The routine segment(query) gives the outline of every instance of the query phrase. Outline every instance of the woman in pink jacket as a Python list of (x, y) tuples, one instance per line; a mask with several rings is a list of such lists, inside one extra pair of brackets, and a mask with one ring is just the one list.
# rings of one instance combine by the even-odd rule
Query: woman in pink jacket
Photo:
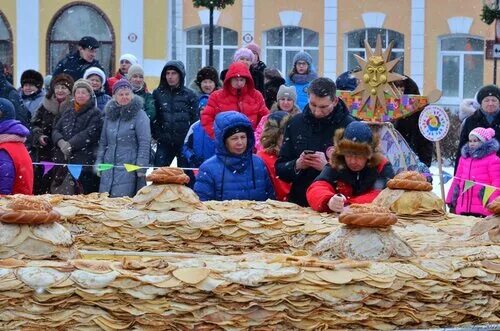
[[(500, 193), (500, 159), (496, 154), (499, 149), (499, 143), (494, 137), (496, 132), (492, 129), (479, 127), (472, 130), (469, 135), (469, 140), (468, 144), (464, 145), (461, 151), (461, 155), (456, 173), (447, 196), (446, 202), (454, 209), (456, 214), (469, 215), (481, 217), (487, 216), (492, 214), (485, 208), (486, 204), (494, 200)], [(491, 187), (495, 190), (483, 205), (483, 200), (487, 186)], [(464, 192), (464, 188), (466, 181), (474, 182), (473, 186)]]

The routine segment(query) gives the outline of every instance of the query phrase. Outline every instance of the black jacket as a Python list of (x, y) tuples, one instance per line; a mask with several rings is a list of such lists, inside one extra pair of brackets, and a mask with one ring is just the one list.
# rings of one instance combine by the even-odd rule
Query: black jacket
[(74, 52), (76, 53), (69, 54), (58, 63), (52, 75), (54, 77), (59, 74), (65, 73), (71, 76), (75, 81), (83, 77), (86, 70), (91, 67), (97, 67), (105, 72), (106, 72), (97, 59), (92, 61), (93, 62), (88, 62), (80, 56), (79, 51)]
[(31, 114), (27, 108), (25, 107), (19, 94), (12, 84), (9, 83), (3, 73), (3, 65), (0, 61), (0, 98), (4, 98), (10, 100), (13, 104), (15, 109), (16, 115), (16, 119), (20, 121), (24, 126), (30, 129)]
[(295, 172), (295, 165), (296, 161), (304, 150), (310, 150), (326, 152), (327, 148), (333, 145), (333, 137), (336, 130), (340, 128), (344, 128), (351, 122), (355, 120), (350, 113), (341, 99), (330, 115), (322, 119), (318, 119), (313, 116), (308, 104), (304, 109), (303, 113), (295, 115), (290, 121), (285, 130), (283, 142), (278, 159), (275, 165), (277, 175), (282, 181), (292, 183), (288, 201), (304, 206), (308, 206), (306, 195), (307, 189), (314, 180), (320, 173), (320, 171), (310, 168)]
[[(185, 73), (183, 65), (180, 61), (168, 61), (162, 70), (160, 84), (153, 92), (153, 96), (155, 104), (156, 112), (152, 125), (152, 134), (153, 138), (164, 144), (169, 144), (175, 147), (175, 149), (179, 149), (183, 146), (184, 139), (191, 125), (199, 119), (198, 108), (198, 99), (195, 93), (190, 89), (184, 86)], [(165, 74), (168, 66), (178, 71), (181, 77), (179, 86), (175, 88), (171, 88), (166, 81)]]
[(420, 160), (422, 162), (428, 167), (430, 167), (432, 162), (433, 154), (433, 142), (425, 138), (420, 131), (418, 124), (419, 118), (421, 111), (419, 111), (405, 118), (397, 120), (394, 125), (395, 127), (401, 134), (408, 143), (411, 149), (416, 153)]
[[(86, 105), (82, 106), (82, 109), (77, 112), (72, 107), (63, 113), (52, 131), (52, 139), (53, 143), (57, 148), (59, 140), (63, 139), (70, 143), (71, 147), (71, 155), (67, 163), (93, 165), (95, 161), (103, 122), (103, 112), (98, 109), (95, 105), (95, 100), (93, 97)], [(62, 160), (57, 160), (61, 162)]]
[[(457, 150), (455, 164), (455, 168), (454, 172), (456, 173), (459, 161), (461, 154), (461, 150), (464, 145), (468, 142), (468, 137), (470, 132), (474, 129), (478, 127), (491, 128), (495, 130), (495, 138), (500, 142), (500, 112), (497, 113), (491, 125), (489, 124), (483, 112), (480, 109), (475, 111), (472, 115), (467, 118), (464, 122), (460, 136), (459, 145)], [(497, 153), (498, 156), (500, 156), (500, 149)]]

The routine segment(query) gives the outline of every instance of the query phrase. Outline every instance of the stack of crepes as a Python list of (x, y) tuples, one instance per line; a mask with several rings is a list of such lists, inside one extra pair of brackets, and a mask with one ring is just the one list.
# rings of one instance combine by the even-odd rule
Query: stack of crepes
[(436, 195), (432, 190), (432, 184), (427, 181), (424, 175), (414, 171), (404, 171), (397, 175), (387, 183), (387, 188), (382, 191), (372, 203), (388, 208), (397, 215), (400, 220), (408, 219), (411, 220), (417, 219), (436, 220), (444, 220), (447, 216), (444, 210), (444, 201)]
[(241, 256), (210, 256), (179, 254), (167, 255), (161, 258), (137, 259), (127, 258), (117, 261), (72, 260), (67, 262), (47, 261), (0, 260), (0, 329), (22, 329), (26, 328), (86, 330), (93, 329), (115, 330), (123, 329), (158, 330), (244, 330), (248, 329), (303, 330), (350, 328), (364, 329), (427, 328), (438, 326), (465, 326), (480, 323), (499, 323), (500, 264), (498, 247), (486, 246), (478, 250), (464, 252), (469, 256), (459, 256), (453, 251), (442, 251), (440, 255), (417, 258), (405, 263), (394, 261), (382, 262), (324, 261), (290, 255), (264, 254), (252, 254)]
[(64, 227), (57, 222), (60, 220), (60, 214), (54, 210), (49, 202), (40, 197), (27, 196), (21, 195), (3, 197), (0, 209), (0, 258), (6, 258), (49, 259), (53, 258), (64, 259), (69, 259), (78, 257), (78, 252), (74, 245), (72, 234)]

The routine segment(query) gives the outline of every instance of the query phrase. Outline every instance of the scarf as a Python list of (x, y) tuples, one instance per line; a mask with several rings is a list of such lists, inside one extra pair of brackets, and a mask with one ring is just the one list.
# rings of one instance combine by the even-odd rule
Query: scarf
[(491, 114), (486, 112), (482, 109), (479, 110), (484, 114), (484, 115), (489, 124), (491, 125), (495, 118), (498, 114), (500, 110), (498, 109), (493, 113)]
[(314, 71), (310, 71), (309, 73), (305, 74), (301, 74), (295, 73), (291, 75), (290, 74), (290, 79), (293, 83), (300, 84), (304, 84), (308, 83), (312, 81), (318, 77), (316, 72)]

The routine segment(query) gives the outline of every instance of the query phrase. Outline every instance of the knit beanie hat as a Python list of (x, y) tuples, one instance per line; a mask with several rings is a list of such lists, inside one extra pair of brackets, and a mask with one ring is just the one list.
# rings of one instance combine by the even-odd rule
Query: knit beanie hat
[(16, 115), (14, 106), (10, 100), (4, 98), (0, 98), (0, 122), (2, 122), (6, 120), (12, 120), (16, 118)]
[(62, 73), (56, 76), (51, 80), (50, 87), (51, 90), (54, 91), (56, 85), (62, 85), (69, 89), (68, 90), (72, 91), (74, 83), (73, 79), (70, 75)]
[(43, 86), (43, 81), (44, 83), (43, 77), (41, 73), (35, 70), (30, 69), (28, 70), (27, 70), (22, 73), (20, 81), (22, 86), (25, 84), (31, 84), (35, 85), (40, 90)]
[(120, 57), (119, 61), (126, 60), (132, 64), (138, 64), (138, 60), (137, 59), (134, 55), (127, 53), (128, 54), (124, 54)]
[(94, 94), (93, 89), (89, 82), (85, 79), (81, 78), (83, 79), (79, 79), (74, 83), (72, 91), (72, 95), (74, 96), (77, 89), (78, 88), (84, 88), (88, 91), (91, 96)]
[(261, 49), (259, 45), (253, 42), (248, 44), (245, 47), (249, 49), (253, 52), (260, 56), (261, 52)]
[(285, 85), (281, 85), (278, 91), (276, 100), (279, 100), (285, 97), (292, 99), (295, 104), (297, 100), (297, 95), (296, 90), (294, 86), (288, 87)]
[(144, 71), (142, 67), (138, 64), (133, 64), (129, 69), (127, 74), (127, 78), (130, 79), (133, 75), (137, 75), (144, 76)]
[(252, 62), (254, 62), (255, 58), (255, 56), (251, 50), (243, 47), (244, 48), (239, 48), (235, 53), (233, 57), (233, 62), (235, 62), (242, 58), (244, 58), (248, 59)]
[(298, 61), (304, 61), (310, 66), (312, 66), (312, 62), (313, 62), (311, 55), (305, 52), (299, 52), (294, 56), (293, 61), (294, 67)]
[(478, 127), (474, 129), (469, 133), (469, 137), (470, 139), (472, 135), (478, 138), (481, 142), (485, 142), (491, 140), (495, 135), (495, 130), (491, 128), (488, 128)]
[(248, 136), (248, 127), (247, 127), (243, 125), (238, 125), (228, 129), (224, 132), (223, 139), (225, 143), (226, 139), (235, 134), (241, 132), (245, 132)]
[(200, 88), (201, 86), (201, 82), (206, 79), (212, 80), (214, 82), (216, 86), (220, 86), (219, 80), (218, 78), (219, 76), (216, 69), (210, 66), (206, 66), (199, 70), (196, 77), (196, 83)]
[(103, 85), (106, 80), (106, 76), (105, 74), (100, 68), (96, 67), (90, 67), (84, 72), (83, 79), (88, 79), (88, 77), (92, 75), (96, 75), (101, 78), (101, 82)]
[(479, 104), (483, 101), (483, 99), (489, 96), (493, 96), (500, 100), (500, 92), (499, 88), (495, 85), (486, 85), (479, 90), (476, 97)]
[(123, 78), (119, 80), (113, 85), (112, 92), (113, 96), (119, 89), (127, 88), (131, 90), (132, 90), (132, 87), (130, 83), (127, 79), (123, 79)]

